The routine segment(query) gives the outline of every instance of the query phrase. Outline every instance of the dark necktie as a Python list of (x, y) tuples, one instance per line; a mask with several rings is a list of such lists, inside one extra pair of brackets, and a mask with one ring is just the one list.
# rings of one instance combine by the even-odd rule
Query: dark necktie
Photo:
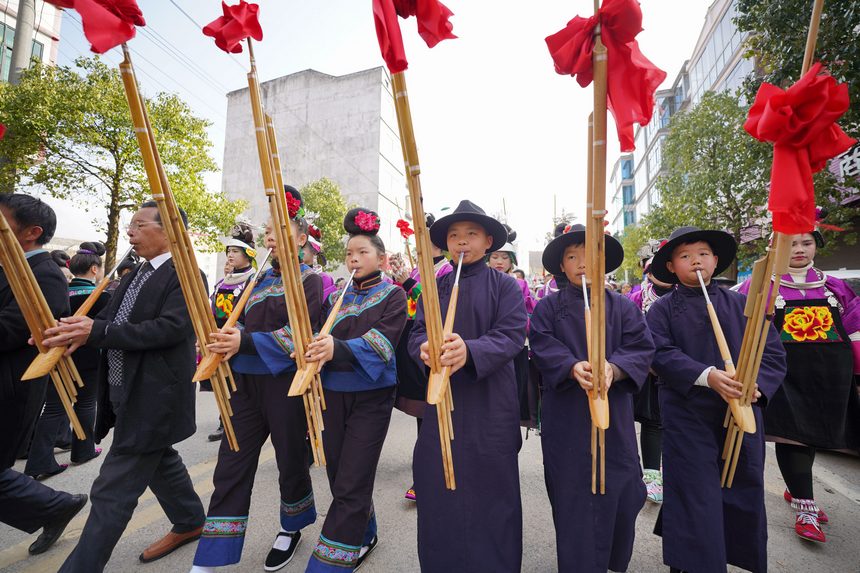
[[(122, 301), (111, 324), (114, 325), (121, 325), (127, 323), (134, 306), (139, 293), (145, 283), (155, 270), (147, 260), (142, 266), (124, 294)], [(108, 380), (110, 385), (114, 386), (118, 386), (122, 385), (123, 379), (123, 373), (124, 351), (113, 349), (107, 350), (108, 366)]]

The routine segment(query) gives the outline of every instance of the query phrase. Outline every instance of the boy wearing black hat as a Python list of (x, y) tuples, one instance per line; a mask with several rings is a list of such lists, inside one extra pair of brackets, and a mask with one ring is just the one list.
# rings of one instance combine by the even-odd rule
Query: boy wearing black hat
[[(486, 254), (502, 247), (508, 238), (505, 227), (471, 202), (464, 199), (454, 212), (437, 220), (429, 230), (432, 243), (449, 252), (455, 265), (463, 254), (457, 310), (453, 331), (442, 347), (441, 366), (451, 366), (452, 417), (455, 439), (451, 443), (457, 489), (452, 491), (445, 488), (435, 406), (427, 405), (413, 459), (413, 472), (418, 498), (418, 543), (422, 572), (519, 573), (522, 555), (522, 516), (517, 455), (520, 447), (519, 410), (513, 360), (525, 344), (527, 319), (522, 294), (514, 277), (494, 271), (483, 262)], [(411, 356), (430, 366), (423, 304), (419, 305), (409, 343)], [(437, 279), (443, 321), (451, 295), (455, 272)]]
[(659, 394), (663, 423), (663, 462), (665, 499), (654, 531), (663, 537), (663, 558), (673, 571), (725, 572), (727, 563), (755, 572), (767, 571), (767, 526), (764, 501), (764, 441), (761, 408), (780, 386), (785, 373), (785, 354), (774, 328), (769, 331), (757, 382), (754, 410), (758, 432), (745, 437), (732, 488), (721, 488), (722, 452), (726, 431), (723, 426), (728, 399), (741, 397), (741, 385), (721, 369), (724, 365), (712, 328), (696, 271), (700, 272), (734, 360), (738, 357), (746, 320), (744, 316), (745, 296), (717, 286), (711, 278), (727, 269), (737, 253), (734, 239), (725, 232), (685, 227), (676, 230), (654, 256), (650, 272), (661, 282), (677, 284), (675, 290), (654, 302), (646, 318), (657, 348), (652, 367), (659, 379)]
[[(605, 496), (591, 493), (591, 422), (587, 392), (592, 386), (585, 325), (585, 304), (583, 286), (586, 269), (585, 228), (580, 224), (567, 229), (546, 246), (542, 263), (551, 274), (566, 276), (563, 287), (539, 301), (532, 318), (530, 336), (531, 347), (544, 383), (542, 407), (542, 444), (547, 490), (552, 506), (557, 541), (558, 571), (625, 571), (632, 555), (636, 518), (645, 501), (646, 493), (639, 464), (633, 415), (633, 397), (647, 377), (654, 351), (654, 346), (642, 315), (629, 299), (606, 289), (606, 343), (608, 399), (611, 423), (606, 432), (607, 451)], [(606, 273), (614, 271), (623, 261), (623, 249), (616, 239), (606, 236)]]

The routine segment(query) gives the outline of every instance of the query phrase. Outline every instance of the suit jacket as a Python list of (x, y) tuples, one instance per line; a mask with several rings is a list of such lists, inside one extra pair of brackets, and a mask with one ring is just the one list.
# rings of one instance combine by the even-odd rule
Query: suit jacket
[(195, 366), (195, 336), (172, 258), (161, 265), (141, 288), (127, 323), (120, 325), (112, 324), (129, 285), (140, 270), (140, 266), (124, 277), (107, 306), (94, 320), (88, 344), (105, 350), (110, 349), (124, 350), (123, 378), (119, 401), (115, 404), (111, 403), (108, 376), (107, 352), (102, 353), (99, 381), (99, 406), (95, 432), (97, 442), (105, 437), (112, 426), (114, 430), (112, 450), (122, 454), (145, 453), (168, 447), (191, 436), (195, 431), (195, 386), (192, 382)]
[[(38, 353), (37, 349), (27, 343), (31, 334), (13, 294), (4, 270), (0, 268), (0, 436), (0, 469), (11, 467), (15, 460), (15, 453), (24, 441), (28, 440), (34, 424), (40, 413), (48, 378), (21, 382), (21, 376)], [(58, 318), (69, 314), (68, 282), (49, 254), (45, 252), (34, 255), (27, 260), (54, 317)]]

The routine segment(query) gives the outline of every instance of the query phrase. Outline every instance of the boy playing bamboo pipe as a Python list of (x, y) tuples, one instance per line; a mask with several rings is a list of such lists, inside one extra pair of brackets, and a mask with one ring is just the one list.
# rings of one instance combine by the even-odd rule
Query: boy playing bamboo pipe
[[(526, 313), (521, 292), (514, 278), (492, 270), (484, 262), (485, 255), (504, 246), (508, 234), (504, 226), (471, 202), (464, 199), (454, 212), (436, 221), (429, 230), (434, 245), (449, 252), (455, 262), (463, 254), (458, 300), (453, 332), (443, 343), (441, 363), (452, 370), (450, 390), (453, 398), (452, 426), (455, 439), (451, 442), (456, 490), (446, 489), (435, 406), (427, 405), (413, 457), (413, 474), (418, 495), (418, 553), (423, 573), (519, 573), (522, 554), (522, 517), (517, 456), (521, 443), (519, 431), (519, 408), (513, 360), (523, 347), (526, 335)], [(428, 366), (430, 362), (423, 303), (419, 305), (409, 343), (410, 356)], [(446, 315), (456, 272), (437, 279), (440, 309)]]
[[(552, 275), (565, 275), (562, 288), (539, 301), (532, 317), (530, 335), (531, 347), (544, 384), (542, 407), (542, 443), (547, 490), (552, 505), (557, 544), (558, 572), (565, 573), (580, 571), (626, 571), (633, 551), (636, 518), (645, 502), (646, 492), (639, 463), (633, 414), (633, 396), (646, 380), (654, 352), (654, 346), (643, 316), (634, 303), (618, 293), (606, 292), (606, 379), (611, 422), (606, 432), (606, 495), (593, 495), (592, 490), (591, 457), (591, 423), (588, 394), (593, 385), (585, 326), (585, 305), (583, 285), (586, 269), (585, 226), (575, 224), (550, 242), (543, 254), (543, 265)], [(624, 254), (621, 243), (607, 235), (605, 269), (610, 273), (623, 263)]]
[[(302, 398), (287, 396), (297, 366), (291, 356), (293, 346), (280, 263), (271, 221), (266, 225), (265, 246), (272, 249), (272, 268), (264, 271), (255, 285), (248, 286), (253, 290), (240, 320), (241, 328), (234, 327), (213, 335), (210, 351), (225, 354), (233, 371), (238, 391), (232, 394), (233, 422), (240, 449), (232, 452), (226, 440), (222, 440), (213, 479), (215, 485), (201, 539), (196, 551), (192, 573), (206, 573), (240, 561), (243, 550), (253, 485), (262, 446), (271, 437), (279, 471), (280, 527), (263, 566), (268, 571), (279, 570), (291, 560), (301, 539), (301, 530), (317, 520), (305, 442), (307, 424)], [(323, 298), (322, 280), (310, 267), (302, 265), (302, 285), (313, 329), (320, 327)], [(299, 246), (306, 241), (308, 228), (299, 192), (289, 185), (285, 187), (294, 239)]]
[(764, 499), (764, 444), (762, 408), (779, 387), (785, 375), (785, 353), (774, 328), (769, 331), (758, 377), (753, 406), (758, 432), (745, 435), (733, 487), (721, 489), (722, 453), (726, 435), (724, 424), (728, 399), (741, 397), (741, 384), (723, 371), (724, 366), (696, 271), (700, 272), (723, 331), (733, 360), (737, 362), (745, 325), (745, 296), (719, 287), (711, 278), (727, 269), (735, 257), (737, 245), (727, 232), (684, 227), (677, 229), (654, 256), (650, 272), (661, 282), (676, 284), (675, 290), (654, 302), (646, 318), (657, 349), (652, 367), (659, 379), (659, 396), (664, 428), (663, 445), (664, 501), (654, 532), (663, 536), (663, 561), (674, 571), (694, 571), (698, 573), (725, 572), (727, 563), (754, 572), (767, 571), (767, 527)]

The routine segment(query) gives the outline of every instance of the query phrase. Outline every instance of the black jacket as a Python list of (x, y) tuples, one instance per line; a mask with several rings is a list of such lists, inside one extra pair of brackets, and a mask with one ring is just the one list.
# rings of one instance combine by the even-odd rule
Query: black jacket
[[(0, 469), (11, 467), (15, 460), (15, 453), (24, 440), (28, 440), (34, 424), (40, 413), (48, 378), (22, 382), (21, 377), (38, 352), (36, 348), (27, 344), (31, 334), (13, 294), (4, 270), (0, 267), (0, 437)], [(47, 302), (55, 318), (69, 315), (68, 282), (48, 252), (44, 252), (29, 257), (28, 262)]]
[(122, 454), (145, 453), (168, 447), (189, 437), (195, 432), (195, 386), (192, 382), (195, 366), (195, 336), (172, 258), (160, 266), (146, 282), (139, 293), (127, 323), (122, 325), (111, 325), (131, 281), (140, 270), (140, 266), (124, 277), (107, 306), (95, 319), (88, 343), (104, 350), (113, 349), (125, 351), (121, 397), (115, 409), (110, 399), (110, 390), (107, 378), (107, 352), (102, 353), (99, 381), (99, 408), (94, 436), (98, 442), (114, 427), (112, 451)]

